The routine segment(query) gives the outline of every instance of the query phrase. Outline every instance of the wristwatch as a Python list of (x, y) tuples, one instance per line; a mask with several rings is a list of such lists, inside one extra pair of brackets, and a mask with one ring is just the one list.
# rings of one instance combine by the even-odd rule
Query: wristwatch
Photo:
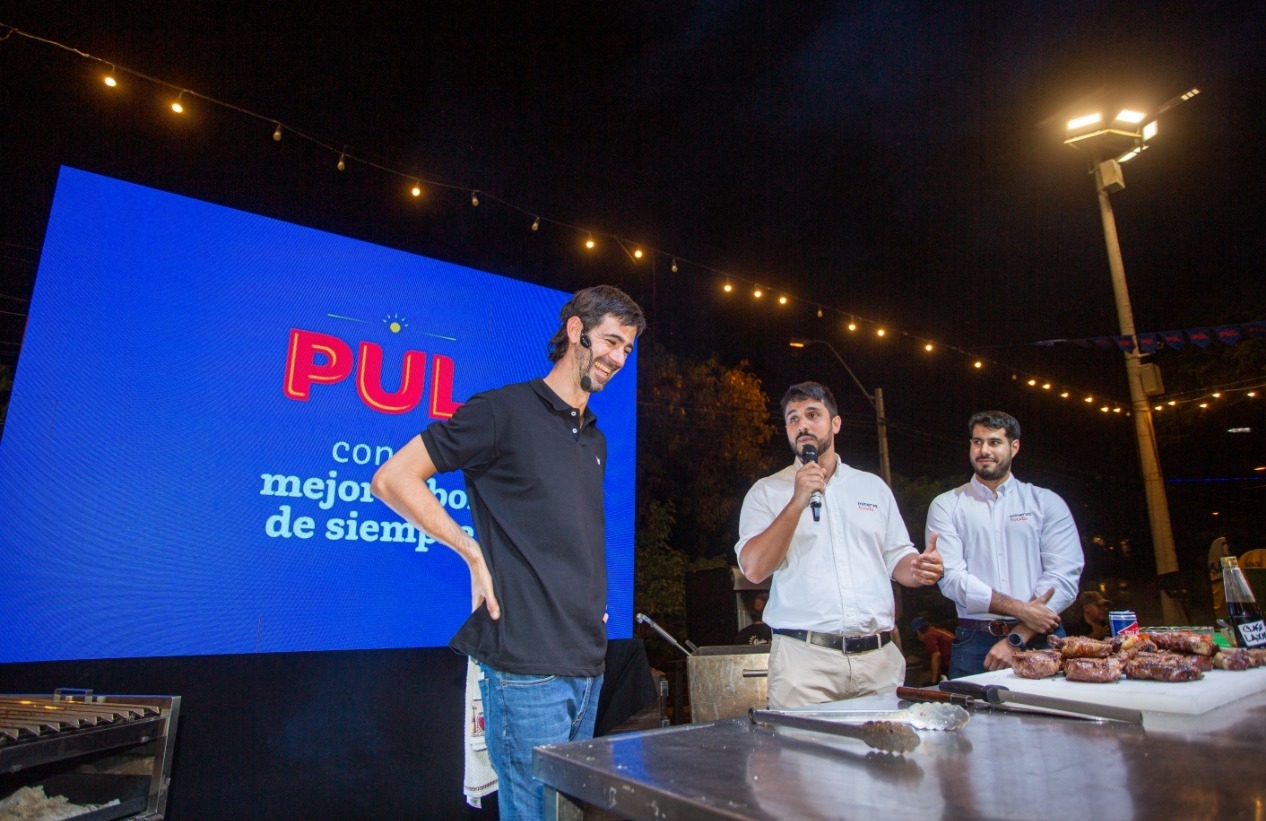
[(1018, 633), (1014, 632), (1010, 632), (1007, 636), (1008, 644), (1015, 649), (1022, 649), (1026, 643), (1022, 636)]

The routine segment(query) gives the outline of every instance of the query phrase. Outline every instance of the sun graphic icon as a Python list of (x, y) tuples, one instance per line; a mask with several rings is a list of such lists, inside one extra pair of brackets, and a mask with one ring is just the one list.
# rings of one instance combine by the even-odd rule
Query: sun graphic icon
[(386, 323), (390, 331), (394, 334), (399, 333), (403, 328), (408, 327), (408, 324), (402, 316), (398, 314), (390, 314), (382, 320)]

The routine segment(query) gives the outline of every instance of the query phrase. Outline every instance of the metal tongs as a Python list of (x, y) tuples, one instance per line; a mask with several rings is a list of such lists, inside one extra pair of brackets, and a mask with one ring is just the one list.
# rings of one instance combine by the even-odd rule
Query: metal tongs
[[(692, 650), (682, 646), (674, 637), (658, 625), (649, 617), (642, 613), (637, 613), (635, 618), (637, 622), (646, 624), (661, 636), (665, 640), (682, 652), (687, 656), (693, 656)], [(690, 644), (689, 639), (686, 644)]]
[(917, 704), (904, 709), (887, 711), (809, 711), (749, 710), (749, 717), (753, 723), (819, 732), (863, 740), (868, 746), (885, 752), (901, 754), (912, 752), (922, 741), (914, 729), (953, 731), (962, 727), (970, 718), (969, 714), (958, 705), (942, 704)]

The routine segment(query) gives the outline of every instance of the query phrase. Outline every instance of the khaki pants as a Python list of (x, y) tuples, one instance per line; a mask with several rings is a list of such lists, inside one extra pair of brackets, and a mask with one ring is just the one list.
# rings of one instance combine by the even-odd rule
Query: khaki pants
[(896, 643), (890, 643), (875, 651), (849, 655), (792, 638), (775, 634), (771, 646), (768, 677), (768, 699), (770, 709), (785, 709), (892, 691), (903, 683), (905, 675), (905, 658)]

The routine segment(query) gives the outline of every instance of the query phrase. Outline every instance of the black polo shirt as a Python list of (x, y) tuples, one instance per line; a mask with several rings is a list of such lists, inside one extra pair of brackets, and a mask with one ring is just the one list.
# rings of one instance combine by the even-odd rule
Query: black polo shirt
[(476, 533), (501, 607), (501, 619), (492, 621), (484, 605), (471, 614), (449, 644), (452, 648), (502, 671), (526, 674), (592, 676), (603, 672), (606, 644), (605, 613), (607, 594), (603, 481), (606, 461), (606, 439), (596, 426), (596, 418), (587, 408), (583, 416), (559, 397), (540, 379), (474, 395), (449, 420), (432, 424), (420, 435), (439, 472), (463, 470)]

